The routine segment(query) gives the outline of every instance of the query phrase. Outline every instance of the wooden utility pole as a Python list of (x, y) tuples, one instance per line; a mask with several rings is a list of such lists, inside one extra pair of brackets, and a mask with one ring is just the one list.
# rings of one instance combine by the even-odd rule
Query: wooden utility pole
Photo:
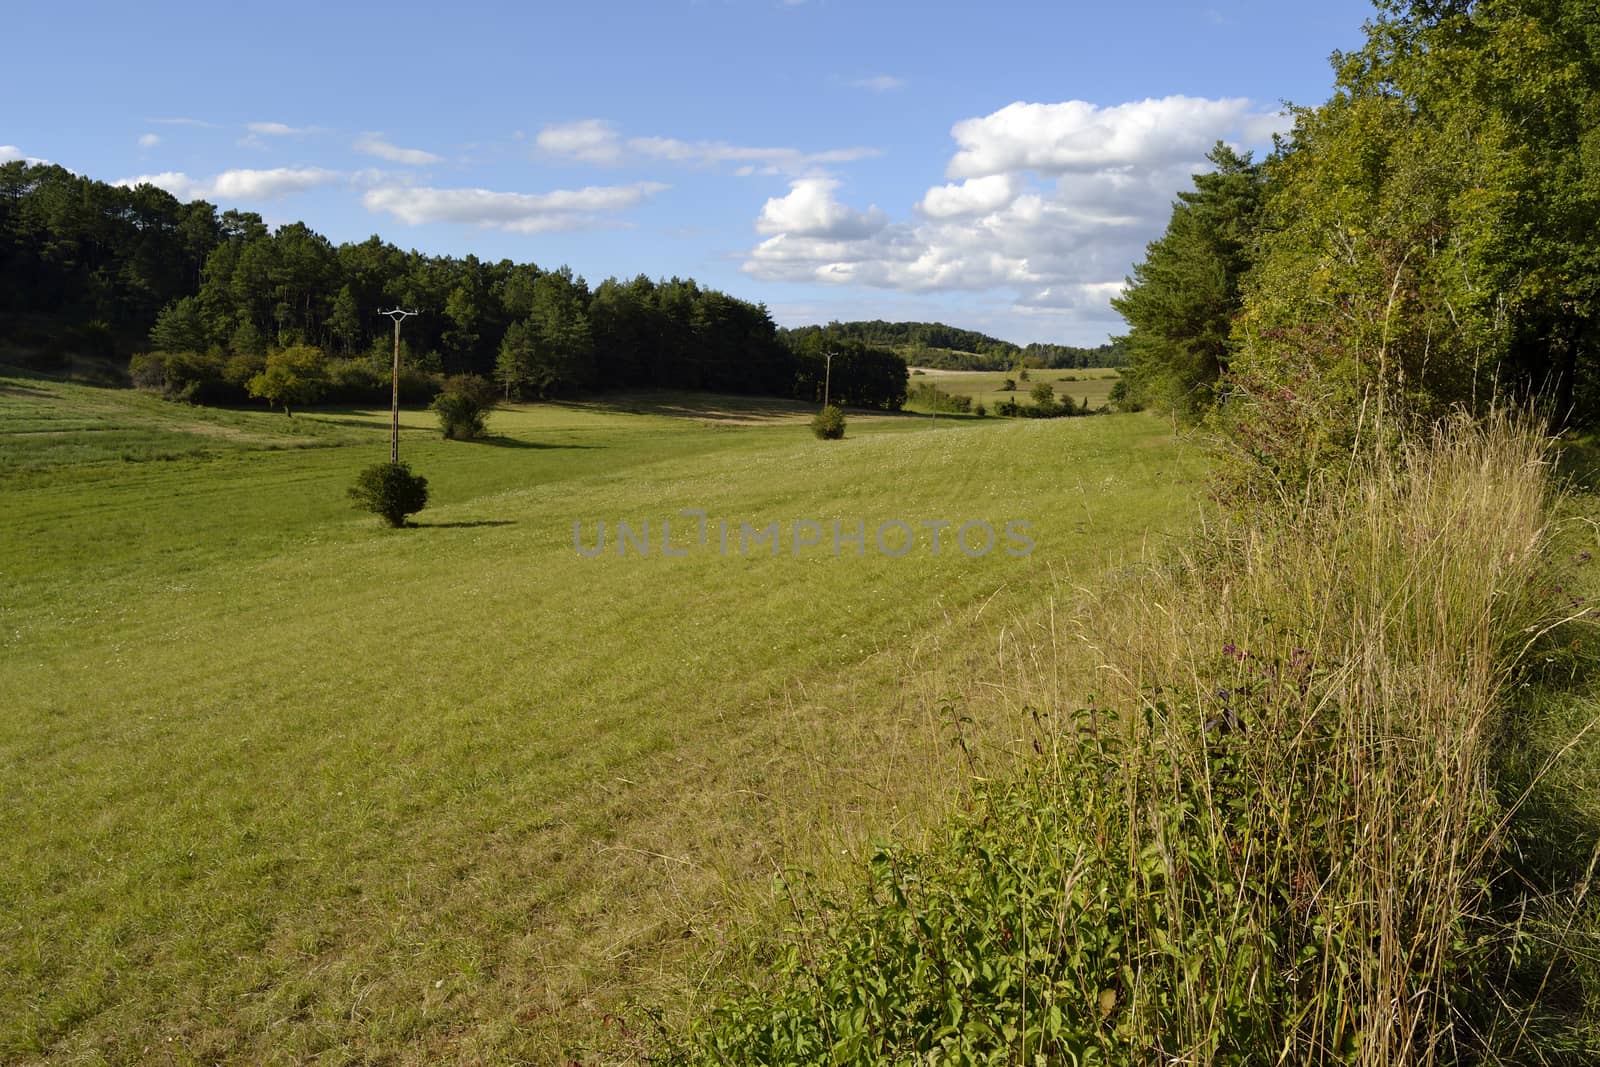
[(831, 388), (831, 361), (835, 353), (831, 351), (825, 352), (825, 385), (824, 408), (828, 407)]
[(398, 378), (400, 362), (400, 335), (401, 325), (404, 319), (416, 315), (417, 311), (407, 310), (397, 307), (387, 311), (380, 310), (379, 314), (389, 317), (394, 321), (394, 340), (392, 380), (391, 431), (391, 463), (399, 463), (399, 393)]

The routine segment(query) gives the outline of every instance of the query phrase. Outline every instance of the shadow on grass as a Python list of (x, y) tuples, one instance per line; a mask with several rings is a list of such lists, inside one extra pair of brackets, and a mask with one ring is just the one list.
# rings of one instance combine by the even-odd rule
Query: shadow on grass
[[(597, 394), (549, 403), (572, 410), (613, 414), (660, 416), (691, 419), (712, 424), (740, 425), (791, 424), (807, 421), (819, 411), (821, 404), (782, 397), (669, 390), (631, 390), (613, 394)], [(846, 406), (846, 414), (852, 418), (899, 418), (913, 413)]]
[(496, 447), (515, 449), (553, 450), (577, 449), (582, 450), (592, 449), (601, 446), (566, 443), (556, 443), (533, 441), (501, 435), (490, 435), (477, 438), (467, 442), (488, 445)]
[(406, 523), (407, 528), (458, 529), (497, 527), (516, 525), (514, 520), (462, 520), (460, 521), (434, 522), (426, 522), (410, 521)]

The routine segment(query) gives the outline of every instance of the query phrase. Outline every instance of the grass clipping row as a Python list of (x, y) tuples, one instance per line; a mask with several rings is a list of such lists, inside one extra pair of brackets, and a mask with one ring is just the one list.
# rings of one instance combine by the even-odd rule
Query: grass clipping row
[(879, 849), (866, 887), (842, 900), (798, 899), (800, 928), (772, 962), (771, 979), (723, 1001), (665, 1058), (688, 1063), (1296, 1063), (1420, 1064), (1534, 1055), (1495, 997), (1517, 937), (1493, 917), (1509, 816), (1490, 775), (1507, 694), (1529, 646), (1552, 622), (1544, 567), (1552, 510), (1548, 440), (1511, 420), (1454, 424), (1327, 479), (1292, 508), (1215, 523), (1192, 542), (1203, 548), (1134, 573), (1094, 606), (1083, 630), (1103, 666), (1096, 699), (1073, 713), (1041, 712), (1027, 771), (986, 786), (932, 847)]

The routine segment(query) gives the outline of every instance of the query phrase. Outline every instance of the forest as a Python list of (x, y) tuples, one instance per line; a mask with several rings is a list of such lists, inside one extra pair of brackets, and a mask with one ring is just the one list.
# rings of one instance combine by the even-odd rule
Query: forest
[(691, 279), (610, 278), (592, 288), (568, 269), (407, 252), (379, 238), (337, 245), (299, 222), (270, 229), (256, 213), (218, 209), (201, 199), (186, 204), (154, 186), (119, 187), (77, 175), (63, 168), (17, 161), (0, 166), (0, 332), (14, 349), (49, 359), (71, 353), (116, 361), (143, 350), (160, 354), (146, 377), (177, 397), (203, 402), (243, 402), (245, 382), (259, 372), (268, 351), (310, 346), (330, 357), (345, 400), (385, 398), (392, 325), (377, 310), (398, 305), (424, 312), (406, 323), (402, 344), (413, 393), (444, 375), (476, 374), (492, 378), (509, 393), (543, 398), (586, 389), (660, 387), (820, 399), (825, 379), (824, 351), (833, 350), (832, 396), (848, 405), (895, 410), (905, 400), (906, 364), (892, 351), (829, 331), (784, 338), (765, 308), (701, 286)]
[(1091, 348), (1035, 342), (1020, 346), (982, 333), (936, 323), (871, 321), (839, 322), (780, 331), (785, 337), (800, 338), (821, 334), (894, 349), (904, 357), (909, 365), (948, 370), (997, 371), (1010, 370), (1020, 365), (1038, 368), (1075, 369), (1094, 367), (1120, 367), (1126, 362), (1121, 347), (1110, 342)]
[(1114, 305), (1130, 326), (1119, 342), (1131, 357), (1125, 399), (1216, 422), (1272, 472), (1309, 471), (1350, 449), (1364, 403), (1380, 396), (1389, 409), (1429, 418), (1457, 406), (1479, 412), (1509, 401), (1542, 407), (1556, 427), (1593, 425), (1600, 396), (1600, 26), (1593, 3), (1405, 3), (1384, 1), (1359, 50), (1333, 54), (1335, 92), (1325, 103), (1292, 109), (1293, 128), (1264, 160), (1218, 143), (1192, 189), (1179, 193), (1165, 233), (1152, 244)]

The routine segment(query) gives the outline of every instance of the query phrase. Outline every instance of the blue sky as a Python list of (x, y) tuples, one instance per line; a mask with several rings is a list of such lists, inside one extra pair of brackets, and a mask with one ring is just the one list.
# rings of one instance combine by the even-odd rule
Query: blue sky
[(1258, 149), (1269, 142), (1280, 100), (1314, 104), (1329, 94), (1329, 53), (1359, 45), (1368, 3), (874, 3), (867, 0), (660, 0), (645, 2), (358, 6), (334, 4), (43, 4), (8, 4), (5, 92), (0, 100), (0, 158), (43, 158), (105, 181), (148, 179), (182, 196), (261, 213), (272, 224), (301, 220), (338, 242), (373, 235), (428, 252), (569, 265), (595, 283), (608, 275), (689, 276), (768, 306), (781, 324), (860, 318), (941, 320), (1017, 340), (1096, 344), (1120, 328), (1107, 303), (1215, 139)]

